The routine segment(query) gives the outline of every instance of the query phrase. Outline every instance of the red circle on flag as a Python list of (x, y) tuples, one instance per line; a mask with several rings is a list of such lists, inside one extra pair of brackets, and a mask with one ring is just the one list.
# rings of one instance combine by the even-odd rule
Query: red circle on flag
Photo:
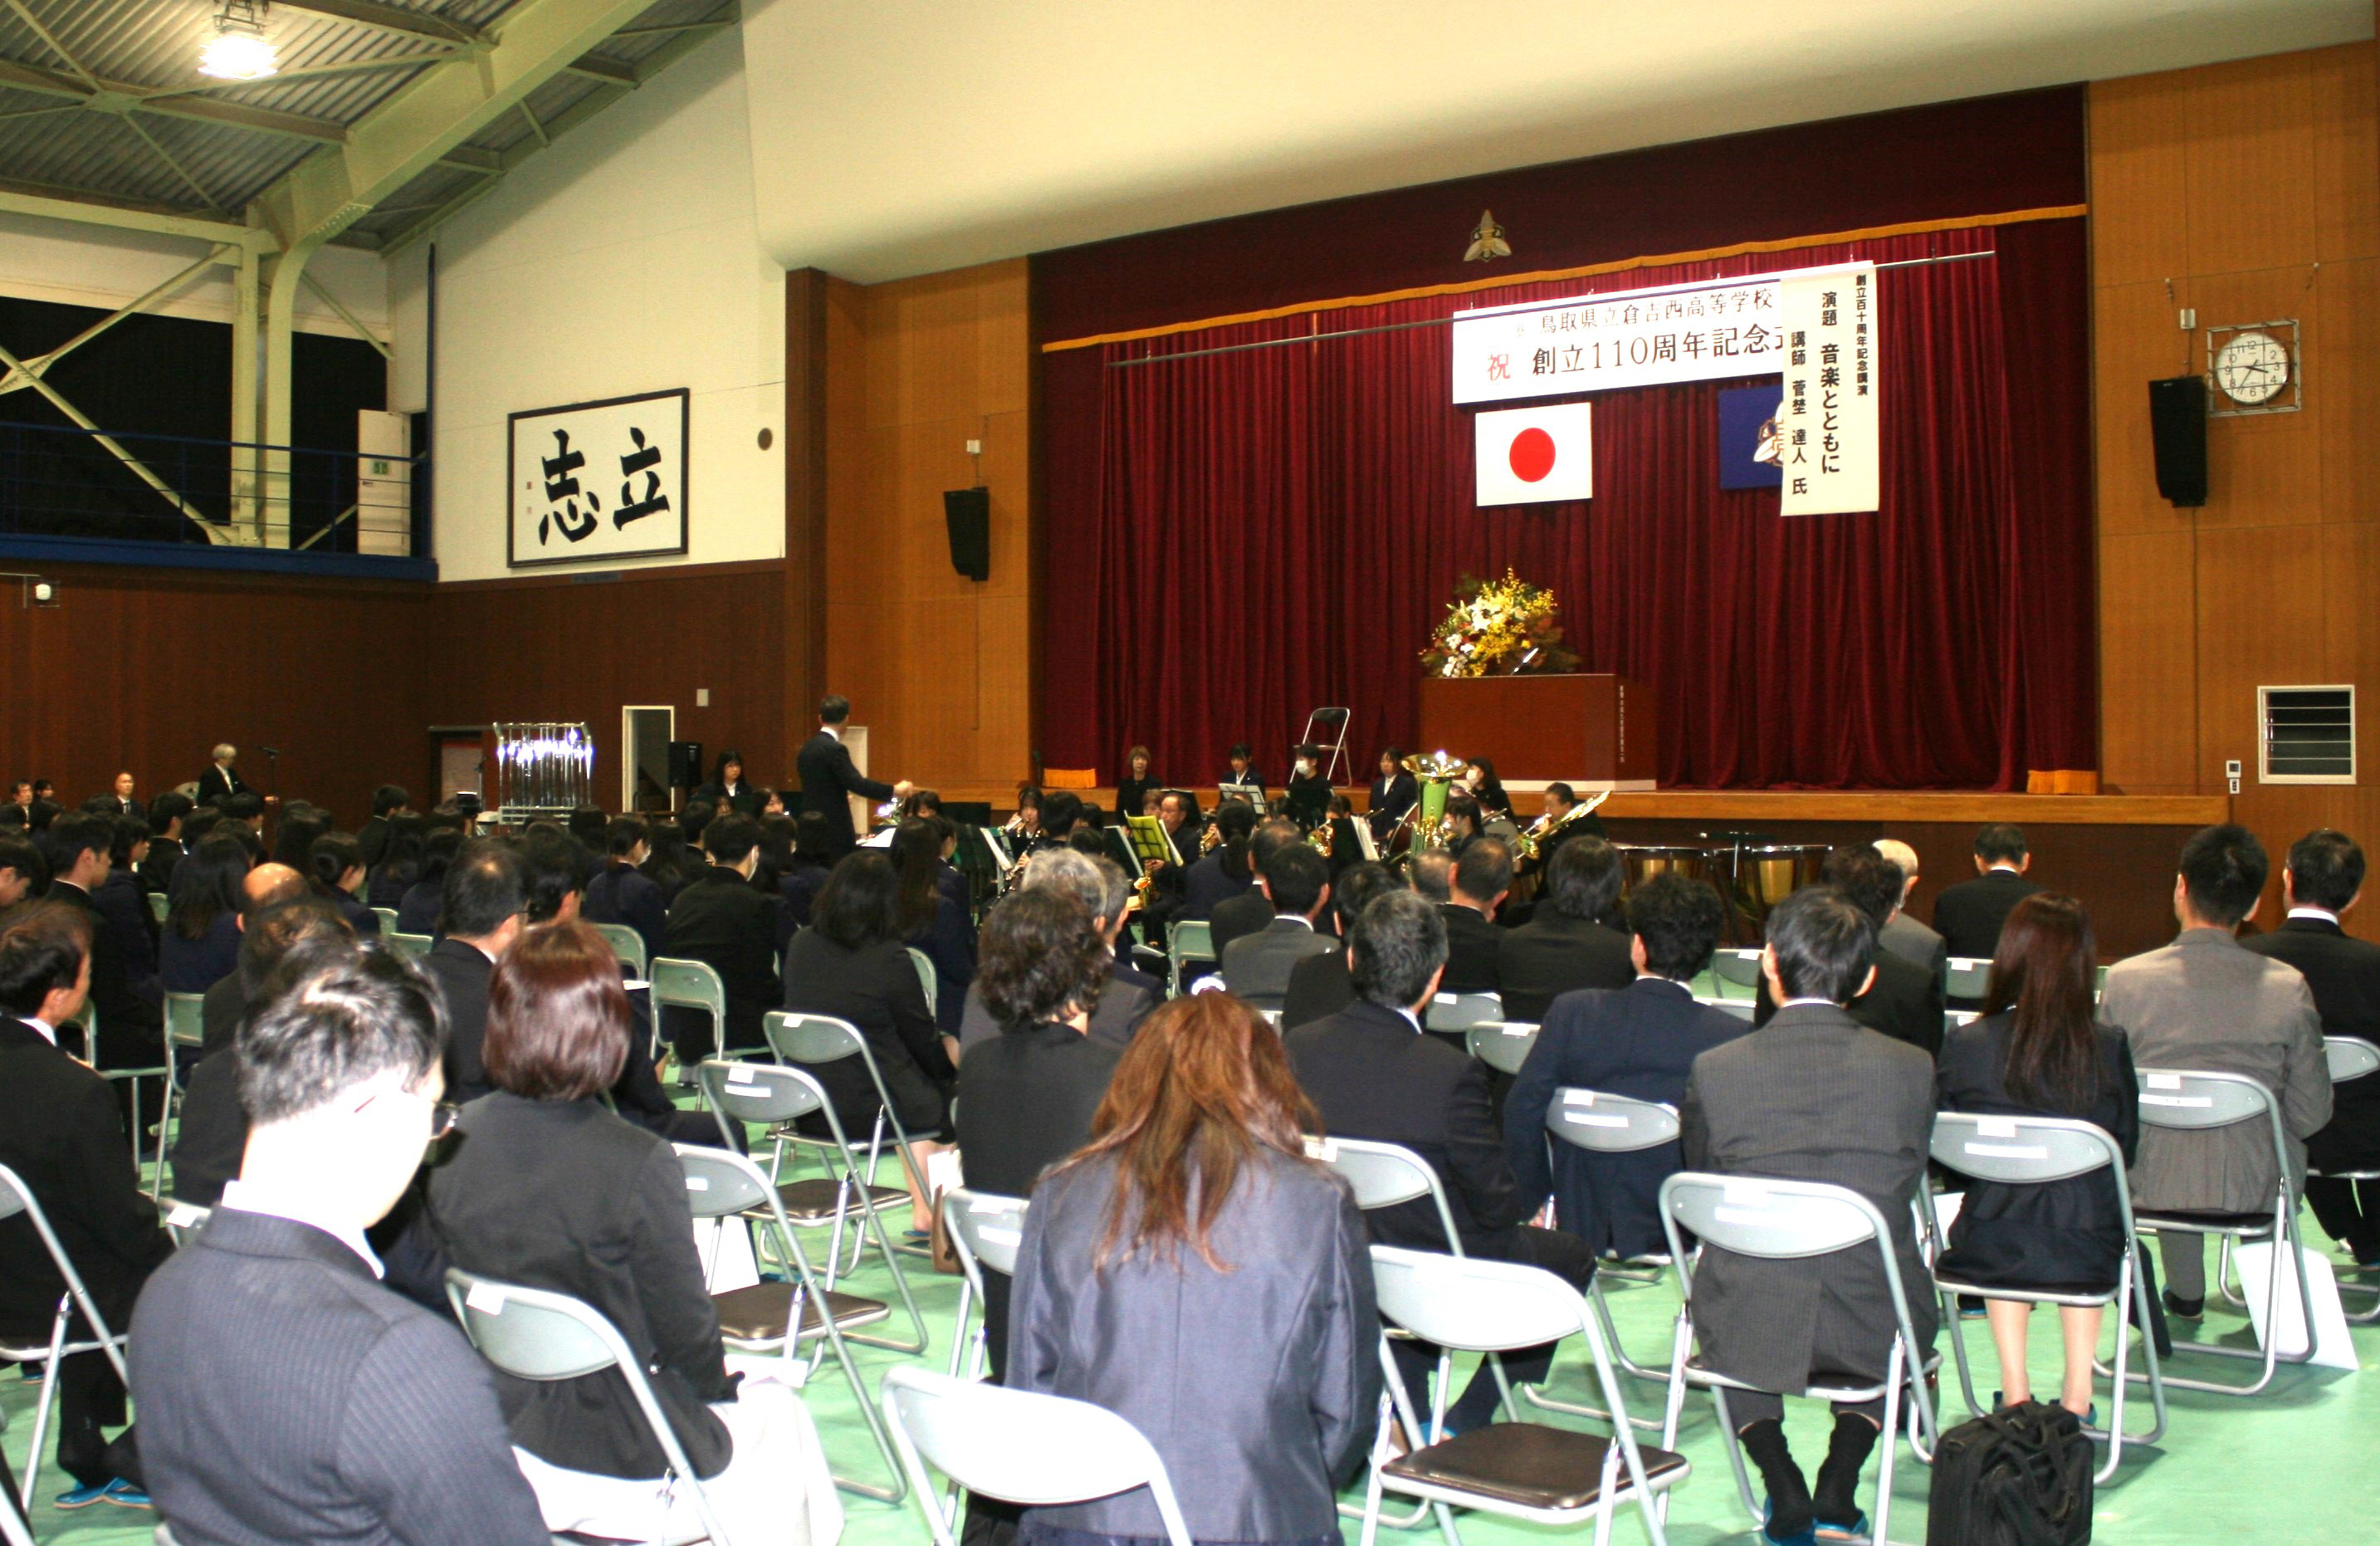
[(1513, 474), (1523, 481), (1534, 483), (1546, 478), (1553, 469), (1556, 459), (1556, 445), (1552, 437), (1542, 428), (1529, 427), (1514, 436), (1508, 452), (1508, 461)]

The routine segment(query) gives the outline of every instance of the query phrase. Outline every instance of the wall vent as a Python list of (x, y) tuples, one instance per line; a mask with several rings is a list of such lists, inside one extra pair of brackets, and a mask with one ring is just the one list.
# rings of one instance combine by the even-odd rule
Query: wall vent
[(2262, 730), (2259, 777), (2264, 784), (2353, 785), (2356, 781), (2355, 758), (2354, 688), (2350, 686), (2259, 687), (2259, 719)]

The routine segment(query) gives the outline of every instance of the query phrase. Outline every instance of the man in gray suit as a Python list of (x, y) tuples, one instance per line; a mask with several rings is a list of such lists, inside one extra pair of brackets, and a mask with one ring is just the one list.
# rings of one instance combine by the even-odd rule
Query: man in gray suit
[[(2253, 915), (2270, 869), (2260, 841), (2243, 827), (2225, 823), (2194, 833), (2182, 851), (2172, 903), (2181, 931), (2172, 944), (2119, 963), (2110, 968), (2100, 1009), (2103, 1019), (2127, 1031), (2136, 1068), (2224, 1072), (2252, 1076), (2278, 1097), (2293, 1185), (2303, 1187), (2306, 1138), (2330, 1120), (2332, 1097), (2316, 1005), (2305, 979), (2296, 968), (2240, 947), (2236, 931)], [(2140, 1211), (2234, 1213), (2270, 1211), (2277, 1183), (2267, 1128), (2259, 1121), (2197, 1133), (2144, 1126), (2131, 1178), (2134, 1207)], [(2204, 1236), (2168, 1233), (2159, 1236), (2168, 1312), (2188, 1320), (2204, 1313)]]
[[(1113, 862), (1090, 857), (1069, 847), (1054, 847), (1034, 854), (1026, 865), (1019, 890), (1056, 889), (1076, 898), (1093, 917), (1096, 927), (1111, 950), (1125, 922), (1132, 886)], [(1093, 1011), (1087, 1034), (1094, 1040), (1119, 1049), (1127, 1047), (1140, 1024), (1160, 1001), (1159, 994), (1111, 975)], [(981, 1042), (1002, 1033), (977, 986), (970, 984), (962, 1007), (958, 1058)]]
[(1226, 988), (1264, 1010), (1282, 1007), (1291, 974), (1298, 961), (1341, 948), (1341, 942), (1321, 931), (1321, 920), (1330, 904), (1331, 891), (1326, 863), (1313, 847), (1299, 840), (1274, 848), (1263, 860), (1257, 883), (1275, 911), (1270, 922), (1258, 931), (1233, 939), (1221, 949), (1220, 974)]
[[(1679, 1109), (1684, 1162), (1692, 1170), (1840, 1185), (1866, 1198), (1887, 1222), (1921, 1357), (1936, 1336), (1936, 1305), (1914, 1234), (1911, 1202), (1921, 1195), (1935, 1108), (1933, 1059), (1924, 1051), (1862, 1027), (1843, 1008), (1874, 982), (1875, 919), (1839, 891), (1818, 885), (1795, 893), (1770, 915), (1761, 968), (1779, 1009), (1764, 1028), (1698, 1055)], [(1864, 1535), (1867, 1524), (1857, 1505), (1857, 1479), (1881, 1431), (1882, 1401), (1839, 1406), (1828, 1456), (1811, 1487), (1792, 1460), (1781, 1425), (1781, 1393), (1802, 1393), (1819, 1372), (1881, 1381), (1897, 1326), (1888, 1284), (1871, 1247), (1800, 1260), (1753, 1259), (1706, 1247), (1694, 1275), (1693, 1318), (1706, 1365), (1755, 1388), (1728, 1394), (1730, 1415), (1770, 1493), (1766, 1535), (1774, 1541), (1806, 1540), (1812, 1528)]]
[(1873, 844), (1876, 850), (1901, 872), (1900, 902), (1879, 934), (1879, 946), (1930, 971), (1938, 985), (1947, 980), (1948, 945), (1942, 935), (1906, 912), (1907, 899), (1921, 877), (1918, 857), (1909, 843), (1886, 837)]

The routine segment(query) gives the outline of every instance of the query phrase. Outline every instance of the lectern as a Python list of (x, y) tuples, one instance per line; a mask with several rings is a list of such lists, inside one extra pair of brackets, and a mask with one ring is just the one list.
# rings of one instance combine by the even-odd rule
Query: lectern
[(1583, 790), (1651, 791), (1655, 786), (1656, 727), (1651, 695), (1636, 683), (1609, 673), (1423, 679), (1420, 706), (1421, 750), (1439, 749), (1467, 759), (1488, 757), (1504, 782), (1530, 784), (1566, 781)]

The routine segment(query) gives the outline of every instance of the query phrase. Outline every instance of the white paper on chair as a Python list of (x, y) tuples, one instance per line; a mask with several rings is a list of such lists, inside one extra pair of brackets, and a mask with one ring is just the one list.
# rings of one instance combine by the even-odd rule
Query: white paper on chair
[(694, 1239), (710, 1293), (718, 1294), (753, 1285), (760, 1281), (747, 1225), (742, 1219), (697, 1219), (693, 1221)]
[[(2313, 1364), (2354, 1371), (2360, 1368), (2330, 1263), (2312, 1249), (2301, 1248), (2315, 1317), (2316, 1342)], [(2260, 1345), (2266, 1345), (2265, 1309), (2277, 1257), (2272, 1244), (2257, 1242), (2239, 1244), (2233, 1253)], [(2273, 1333), (2278, 1353), (2285, 1357), (2301, 1353), (2305, 1345), (2303, 1312), (2295, 1283), (2284, 1278), (2279, 1286), (2277, 1324)]]
[(1948, 1236), (1953, 1223), (1958, 1216), (1964, 1200), (1964, 1191), (1934, 1193), (1932, 1199), (1938, 1233), (1947, 1244)]
[(926, 1160), (925, 1174), (929, 1196), (935, 1197), (964, 1187), (961, 1152), (956, 1148), (930, 1152)]

